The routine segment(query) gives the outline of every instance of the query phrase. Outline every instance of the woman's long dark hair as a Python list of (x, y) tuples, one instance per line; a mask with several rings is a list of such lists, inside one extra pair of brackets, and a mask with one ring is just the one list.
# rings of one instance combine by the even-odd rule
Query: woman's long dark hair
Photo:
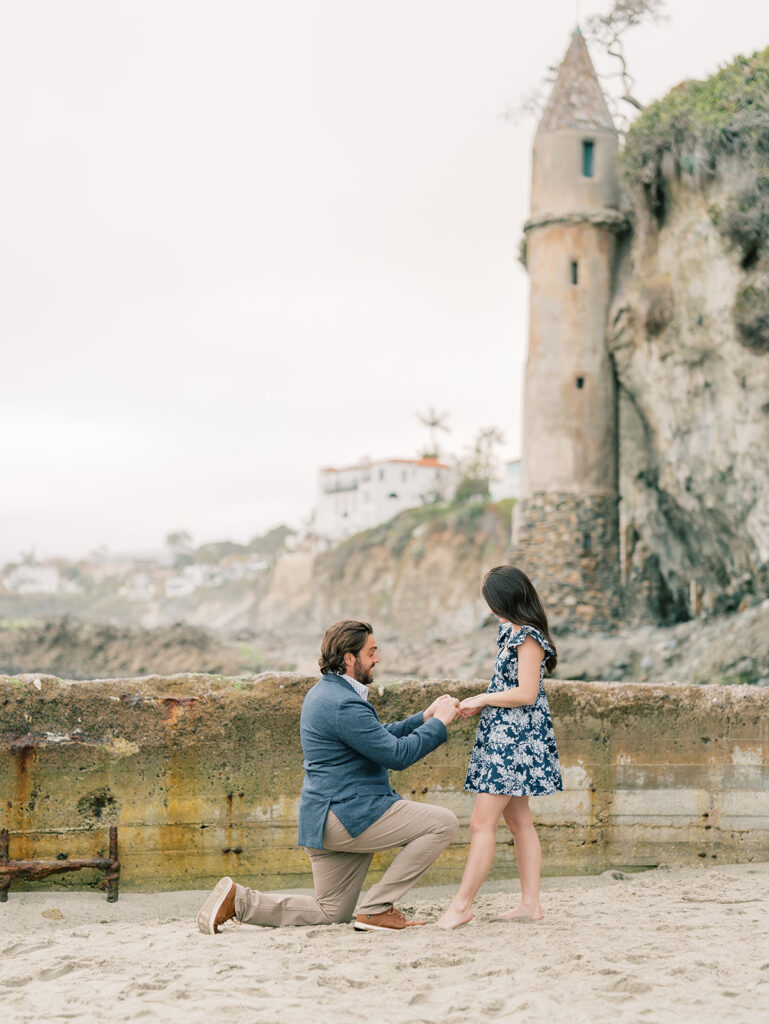
[(557, 663), (557, 650), (549, 631), (548, 620), (543, 604), (535, 588), (528, 577), (523, 571), (512, 565), (504, 565), (493, 568), (486, 573), (481, 586), (481, 593), (493, 614), (519, 625), (529, 625), (538, 629), (549, 643), (555, 653), (545, 656), (545, 665), (549, 676), (554, 671)]

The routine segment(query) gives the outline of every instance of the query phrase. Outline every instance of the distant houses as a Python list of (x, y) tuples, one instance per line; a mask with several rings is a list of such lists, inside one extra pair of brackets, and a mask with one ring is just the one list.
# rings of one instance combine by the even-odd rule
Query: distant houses
[[(176, 560), (174, 567), (153, 557), (110, 557), (106, 549), (98, 549), (77, 562), (55, 557), (41, 562), (32, 560), (0, 566), (0, 595), (82, 595), (90, 601), (112, 595), (134, 604), (182, 600), (200, 590), (256, 580), (292, 553), (321, 551), (356, 533), (387, 522), (403, 511), (434, 502), (450, 500), (456, 485), (457, 470), (435, 458), (367, 460), (355, 465), (325, 468), (320, 471), (317, 507), (309, 523), (298, 532), (282, 526), (264, 535), (262, 548), (225, 542), (208, 544)], [(520, 461), (506, 463), (501, 474), (491, 484), (491, 500), (498, 501), (520, 493)]]
[(143, 603), (164, 598), (171, 599), (187, 597), (198, 589), (218, 587), (232, 582), (253, 580), (261, 576), (270, 568), (271, 560), (256, 553), (248, 552), (241, 554), (227, 554), (214, 563), (193, 563), (174, 569), (153, 559), (142, 558), (114, 560), (95, 558), (73, 562), (62, 559), (54, 559), (44, 562), (0, 567), (0, 594), (15, 595), (51, 595), (78, 594), (101, 595), (112, 594), (134, 603)]
[(195, 563), (182, 567), (180, 572), (165, 579), (164, 589), (166, 598), (178, 598), (188, 596), (199, 589), (217, 587), (229, 582), (255, 578), (269, 569), (270, 563), (266, 560), (255, 555), (241, 556), (228, 555), (216, 564)]
[(404, 510), (446, 498), (451, 475), (450, 467), (434, 458), (392, 459), (363, 462), (357, 465), (325, 468), (320, 471), (318, 501), (313, 528), (315, 536), (336, 541), (389, 520)]
[(51, 564), (22, 564), (13, 567), (2, 576), (2, 588), (5, 592), (15, 594), (55, 594), (64, 589), (64, 582), (57, 567)]

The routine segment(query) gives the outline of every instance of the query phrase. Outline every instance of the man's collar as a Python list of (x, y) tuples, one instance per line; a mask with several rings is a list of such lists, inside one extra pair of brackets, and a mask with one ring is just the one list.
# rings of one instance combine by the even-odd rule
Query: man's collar
[(352, 677), (346, 674), (342, 674), (342, 678), (351, 685), (356, 692), (360, 696), (365, 700), (368, 700), (368, 694), (369, 690), (368, 687)]

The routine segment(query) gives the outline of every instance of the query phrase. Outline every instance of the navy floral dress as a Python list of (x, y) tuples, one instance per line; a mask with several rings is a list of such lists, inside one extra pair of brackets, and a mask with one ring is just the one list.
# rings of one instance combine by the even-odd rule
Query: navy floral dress
[[(470, 760), (464, 788), (472, 792), (505, 795), (544, 795), (563, 789), (559, 760), (549, 706), (543, 684), (545, 661), (544, 657), (540, 669), (540, 682), (537, 696), (533, 704), (508, 708), (486, 706), (482, 711)], [(518, 686), (518, 648), (529, 635), (538, 642), (547, 656), (553, 649), (542, 633), (533, 626), (525, 625), (514, 631), (511, 623), (502, 623), (497, 638), (499, 652), (495, 661), (495, 671), (487, 693), (497, 693)]]

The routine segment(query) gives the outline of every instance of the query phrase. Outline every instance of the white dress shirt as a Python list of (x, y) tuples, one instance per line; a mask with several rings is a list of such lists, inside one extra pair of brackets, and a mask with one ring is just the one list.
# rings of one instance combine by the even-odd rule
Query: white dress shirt
[(357, 680), (346, 674), (343, 674), (343, 677), (364, 700), (368, 700), (368, 696), (369, 688)]

